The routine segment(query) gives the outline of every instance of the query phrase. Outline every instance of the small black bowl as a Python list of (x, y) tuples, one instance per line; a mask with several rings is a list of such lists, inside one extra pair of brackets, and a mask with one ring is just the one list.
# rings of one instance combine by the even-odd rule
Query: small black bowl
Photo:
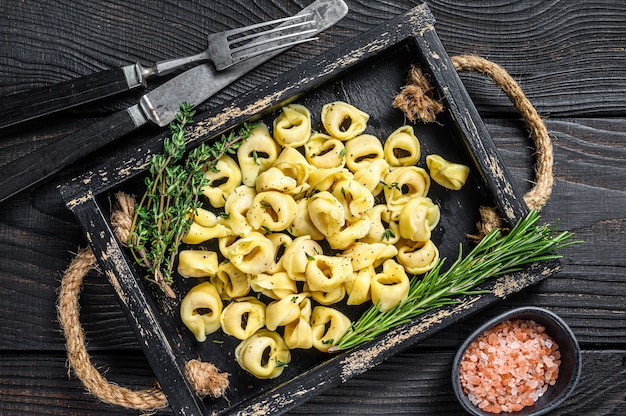
[(581, 356), (578, 343), (572, 331), (560, 317), (548, 310), (536, 307), (520, 307), (502, 314), (492, 319), (473, 332), (461, 346), (455, 356), (452, 369), (452, 381), (455, 394), (462, 407), (470, 414), (476, 416), (491, 416), (495, 413), (484, 412), (472, 403), (463, 391), (459, 375), (460, 364), (466, 349), (475, 339), (485, 331), (503, 321), (510, 320), (532, 320), (545, 327), (546, 331), (558, 345), (561, 356), (561, 363), (559, 367), (559, 374), (555, 385), (549, 387), (546, 391), (532, 406), (528, 406), (517, 412), (507, 413), (500, 413), (521, 416), (535, 416), (542, 415), (557, 408), (573, 391), (579, 380), (581, 368)]

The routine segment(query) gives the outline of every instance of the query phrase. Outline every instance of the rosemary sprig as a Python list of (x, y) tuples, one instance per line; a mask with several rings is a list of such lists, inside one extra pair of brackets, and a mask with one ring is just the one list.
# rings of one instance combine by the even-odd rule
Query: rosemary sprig
[(176, 298), (175, 293), (171, 288), (173, 267), (182, 239), (193, 221), (193, 214), (202, 204), (199, 198), (202, 187), (209, 185), (204, 173), (208, 170), (214, 170), (218, 159), (225, 154), (232, 154), (249, 135), (252, 127), (246, 124), (236, 133), (232, 131), (217, 141), (210, 147), (203, 143), (189, 152), (187, 158), (183, 161), (186, 150), (185, 128), (192, 120), (194, 112), (189, 104), (182, 103), (175, 120), (170, 125), (170, 136), (164, 140), (164, 149), (163, 154), (154, 155), (150, 161), (150, 176), (145, 179), (146, 191), (135, 209), (135, 213), (129, 237), (128, 246), (137, 263), (148, 269), (147, 280), (158, 285), (169, 297)]
[(569, 232), (556, 233), (555, 229), (545, 225), (540, 227), (536, 224), (539, 218), (538, 213), (533, 209), (526, 217), (522, 219), (505, 235), (501, 235), (500, 230), (495, 229), (482, 239), (467, 256), (463, 257), (461, 245), (457, 259), (445, 273), (442, 269), (445, 259), (441, 259), (434, 268), (421, 277), (413, 277), (407, 298), (388, 311), (382, 313), (376, 304), (367, 309), (359, 319), (344, 333), (335, 346), (331, 347), (330, 353), (348, 349), (372, 340), (379, 335), (428, 311), (439, 307), (461, 302), (456, 296), (483, 293), (474, 288), (487, 279), (522, 270), (524, 265), (539, 261), (561, 258), (554, 250), (579, 242), (569, 241), (573, 234)]

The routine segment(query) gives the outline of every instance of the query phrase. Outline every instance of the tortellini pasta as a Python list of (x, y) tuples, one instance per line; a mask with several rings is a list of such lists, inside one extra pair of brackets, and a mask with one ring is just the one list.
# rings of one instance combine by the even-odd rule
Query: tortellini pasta
[(182, 242), (189, 244), (199, 244), (206, 241), (218, 238), (229, 236), (235, 234), (228, 225), (221, 223), (215, 214), (207, 210), (198, 207), (195, 212), (192, 222), (186, 234), (182, 238)]
[(409, 292), (410, 282), (405, 270), (402, 266), (392, 259), (384, 261), (382, 272), (375, 274), (371, 281), (371, 297), (373, 303), (379, 305), (380, 310), (384, 312), (389, 310), (407, 297)]
[(273, 232), (285, 230), (292, 223), (297, 211), (297, 205), (294, 199), (290, 195), (275, 191), (265, 191), (255, 195), (251, 205), (246, 214), (249, 223), (255, 229), (262, 229)]
[(346, 141), (363, 133), (367, 125), (369, 118), (368, 114), (349, 104), (344, 102), (339, 101), (326, 104), (322, 107), (321, 114), (322, 123), (327, 133), (333, 137), (342, 141)]
[(284, 326), (291, 323), (299, 318), (301, 309), (308, 300), (308, 294), (304, 293), (291, 295), (278, 300), (274, 301), (269, 304), (266, 309), (266, 320), (265, 325), (267, 329), (274, 331), (280, 326)]
[(252, 274), (257, 274), (262, 273), (269, 269), (274, 263), (274, 247), (271, 241), (262, 234), (257, 232), (251, 232), (245, 237), (240, 238), (229, 247), (227, 257), (237, 268), (245, 273)]
[(255, 182), (259, 174), (271, 167), (278, 157), (280, 147), (275, 141), (270, 134), (267, 127), (263, 124), (259, 124), (256, 128), (253, 129), (252, 133), (241, 145), (237, 151), (237, 157), (241, 171), (243, 185), (244, 184), (251, 187), (255, 185)]
[(305, 155), (308, 162), (312, 165), (318, 168), (333, 168), (342, 167), (345, 163), (345, 146), (341, 141), (323, 133), (315, 132), (310, 138), (308, 142), (304, 144)]
[(410, 166), (416, 164), (420, 157), (420, 144), (411, 126), (405, 125), (394, 131), (386, 140), (384, 146), (384, 156), (390, 166), (396, 167), (403, 166)]
[(440, 217), (440, 211), (438, 206), (434, 204), (430, 198), (426, 197), (414, 197), (407, 202), (403, 207), (399, 216), (399, 228), (401, 237), (415, 241), (429, 241), (431, 236), (431, 231), (438, 224)]
[(385, 177), (384, 181), (386, 185), (383, 190), (388, 207), (393, 211), (397, 211), (401, 209), (408, 200), (415, 196), (426, 196), (430, 187), (430, 178), (427, 172), (422, 168), (415, 166), (408, 166), (406, 167), (400, 167), (390, 171)]
[(462, 188), (466, 181), (470, 171), (469, 167), (461, 164), (450, 162), (439, 155), (434, 154), (426, 156), (426, 163), (432, 178), (435, 182), (444, 187), (453, 190), (458, 190)]
[(306, 298), (299, 305), (299, 318), (284, 326), (284, 340), (286, 344), (290, 349), (294, 349), (298, 348), (303, 349), (310, 349), (313, 345), (313, 335), (310, 323), (311, 320), (312, 308), (310, 299)]
[(313, 310), (311, 318), (311, 326), (313, 334), (313, 346), (317, 349), (323, 352), (327, 352), (339, 339), (350, 326), (351, 322), (349, 318), (338, 310), (324, 306), (316, 306)]
[(346, 165), (352, 172), (356, 172), (367, 167), (371, 163), (377, 160), (384, 158), (383, 146), (380, 140), (375, 136), (367, 134), (363, 134), (350, 140), (346, 144)]
[[(224, 333), (242, 341), (236, 349), (235, 358), (241, 367), (258, 378), (277, 378), (291, 359), (290, 349), (317, 349), (326, 353), (351, 325), (350, 319), (333, 306), (341, 301), (348, 305), (377, 304), (381, 311), (388, 311), (406, 298), (410, 285), (408, 274), (424, 274), (439, 262), (439, 253), (430, 236), (440, 220), (440, 206), (428, 197), (431, 177), (440, 184), (443, 178), (451, 189), (464, 181), (463, 170), (435, 155), (426, 157), (430, 173), (415, 164), (420, 160), (420, 144), (411, 126), (402, 126), (391, 133), (383, 143), (376, 136), (365, 133), (369, 116), (352, 105), (338, 101), (323, 106), (321, 113), (322, 132), (313, 131), (310, 110), (299, 104), (286, 105), (274, 120), (271, 131), (260, 122), (238, 149), (236, 157), (222, 156), (213, 169), (204, 173), (211, 183), (201, 190), (214, 211), (200, 208), (193, 212), (193, 223), (182, 241), (186, 244), (203, 244), (199, 248), (180, 251), (178, 270), (182, 276), (205, 278), (209, 280), (191, 289), (181, 304), (181, 319), (199, 341), (204, 341), (208, 335), (221, 327)], [(217, 248), (212, 252), (203, 246), (216, 239)]]
[(184, 277), (208, 277), (216, 275), (218, 270), (218, 256), (216, 252), (205, 250), (182, 250), (179, 254), (179, 261), (177, 270), (179, 274)]
[(340, 257), (324, 255), (318, 255), (308, 261), (305, 271), (306, 280), (309, 290), (316, 291), (322, 291), (326, 292), (344, 283), (349, 278), (353, 271), (350, 259)]
[(275, 119), (273, 125), (274, 129), (273, 134), (274, 139), (281, 145), (287, 147), (297, 147), (305, 144), (308, 140), (311, 134), (311, 119), (309, 110), (305, 106), (298, 104), (288, 104), (282, 108), (281, 114)]
[(218, 159), (214, 169), (205, 171), (205, 177), (209, 180), (209, 184), (201, 189), (202, 193), (207, 197), (211, 205), (215, 208), (219, 208), (224, 206), (226, 199), (241, 183), (242, 175), (238, 164), (231, 157), (224, 155)]
[(206, 340), (206, 336), (216, 331), (220, 328), (220, 319), (223, 307), (221, 298), (216, 288), (210, 282), (203, 282), (193, 287), (186, 295), (181, 302), (180, 311), (181, 318), (186, 327), (193, 333), (197, 341), (202, 342)]
[(398, 248), (397, 260), (405, 269), (408, 273), (417, 274), (423, 274), (425, 273), (434, 267), (439, 259), (439, 252), (435, 244), (430, 240), (423, 242), (408, 241)]
[(278, 377), (291, 360), (291, 354), (289, 349), (278, 332), (262, 329), (240, 343), (235, 350), (235, 356), (236, 360), (242, 368), (256, 377), (262, 379), (272, 379)]
[(285, 272), (277, 272), (272, 274), (262, 273), (250, 277), (250, 284), (252, 289), (256, 292), (264, 295), (272, 299), (280, 299), (294, 294), (298, 292), (295, 280), (291, 279), (289, 275)]
[(223, 299), (230, 299), (239, 298), (247, 295), (250, 291), (250, 276), (239, 269), (232, 263), (228, 261), (219, 264), (215, 275), (210, 278), (211, 283), (215, 286)]
[(248, 338), (265, 326), (266, 318), (266, 305), (255, 297), (250, 296), (240, 298), (230, 303), (223, 310), (220, 319), (221, 326), (224, 332), (241, 340)]
[(285, 249), (282, 259), (282, 265), (289, 277), (295, 281), (306, 281), (306, 276), (305, 274), (308, 263), (314, 256), (323, 254), (323, 249), (319, 243), (311, 239), (311, 237), (306, 235), (297, 238), (290, 244)]

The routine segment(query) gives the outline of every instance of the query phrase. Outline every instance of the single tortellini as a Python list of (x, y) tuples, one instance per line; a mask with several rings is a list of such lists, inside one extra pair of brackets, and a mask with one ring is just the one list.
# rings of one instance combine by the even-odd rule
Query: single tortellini
[(382, 192), (383, 188), (381, 182), (390, 171), (388, 162), (384, 159), (378, 159), (373, 161), (365, 168), (354, 173), (354, 180), (362, 185), (370, 191), (373, 196), (377, 196)]
[(371, 298), (371, 293), (370, 289), (371, 285), (371, 280), (376, 273), (373, 265), (354, 272), (352, 276), (346, 281), (345, 287), (348, 294), (347, 305), (360, 305), (370, 300)]
[(296, 294), (298, 291), (295, 281), (289, 277), (289, 275), (285, 272), (279, 272), (271, 274), (262, 273), (251, 276), (250, 281), (251, 287), (255, 292), (260, 293), (272, 299), (281, 299)]
[(320, 168), (313, 171), (309, 176), (309, 180), (312, 190), (321, 192), (324, 191), (330, 191), (334, 188), (336, 183), (345, 180), (350, 180), (354, 178), (354, 176), (349, 170), (342, 168)]
[(239, 298), (247, 295), (250, 291), (250, 276), (240, 270), (230, 261), (219, 263), (216, 274), (210, 278), (211, 283), (215, 286), (223, 300), (224, 299), (228, 299)]
[(227, 258), (228, 254), (228, 250), (230, 247), (239, 237), (235, 235), (230, 235), (232, 236), (229, 236), (218, 238), (218, 247), (219, 251), (222, 255), (223, 256)]
[(289, 277), (294, 281), (306, 281), (305, 271), (308, 263), (312, 257), (323, 254), (323, 250), (320, 244), (312, 239), (308, 234), (295, 238), (292, 243), (287, 246), (283, 254), (282, 261), (282, 265)]
[(345, 146), (341, 141), (323, 133), (316, 132), (312, 134), (308, 142), (304, 145), (305, 155), (308, 162), (313, 166), (319, 168), (332, 168), (343, 167), (345, 163)]
[(308, 301), (308, 293), (300, 293), (298, 294), (290, 295), (279, 300), (274, 301), (268, 304), (266, 310), (266, 320), (265, 325), (267, 329), (274, 331), (280, 326), (284, 326), (298, 319), (299, 320), (301, 308), (306, 301)]
[(283, 337), (286, 344), (290, 349), (294, 349), (298, 348), (303, 349), (310, 349), (313, 345), (313, 335), (310, 323), (312, 311), (312, 308), (310, 299), (306, 298), (299, 305), (299, 318), (284, 326), (284, 333)]
[(351, 172), (355, 173), (362, 169), (364, 169), (375, 160), (384, 159), (384, 155), (383, 146), (380, 140), (375, 136), (368, 134), (363, 134), (352, 139), (346, 142), (346, 165)]
[(290, 226), (297, 213), (297, 205), (292, 196), (276, 191), (267, 191), (256, 194), (249, 209), (245, 215), (253, 229), (259, 230), (262, 229), (266, 231), (276, 232), (284, 230)]
[(332, 195), (343, 205), (346, 221), (353, 221), (362, 218), (373, 207), (375, 202), (374, 197), (370, 191), (364, 186), (354, 180), (345, 180), (337, 183), (332, 192)]
[(400, 302), (407, 298), (410, 286), (410, 281), (406, 273), (404, 268), (393, 259), (388, 259), (383, 264), (383, 270), (372, 277), (371, 282), (371, 297), (374, 304), (379, 305), (380, 310), (384, 312), (388, 311)]
[(242, 175), (239, 166), (231, 157), (224, 155), (218, 159), (214, 169), (205, 171), (205, 178), (209, 180), (209, 184), (201, 188), (201, 192), (207, 197), (211, 205), (216, 208), (223, 207), (227, 198), (241, 183)]
[(274, 247), (271, 241), (262, 234), (258, 232), (251, 232), (245, 237), (241, 237), (228, 248), (228, 254), (227, 258), (240, 270), (251, 275), (255, 275), (267, 271), (274, 263)]
[(311, 221), (319, 231), (327, 237), (340, 231), (346, 222), (345, 211), (340, 201), (328, 191), (322, 191), (312, 196), (308, 204), (308, 210)]
[(395, 244), (400, 238), (399, 227), (397, 222), (389, 219), (389, 210), (386, 204), (377, 204), (370, 210), (366, 214), (372, 224), (366, 236), (365, 236), (359, 240), (366, 243), (376, 243)]
[(262, 329), (240, 343), (235, 350), (235, 358), (241, 368), (258, 378), (263, 379), (272, 379), (278, 377), (291, 360), (291, 354), (289, 348), (278, 333), (266, 329)]
[(351, 261), (352, 269), (356, 271), (370, 267), (370, 266), (377, 267), (386, 260), (395, 256), (398, 252), (397, 248), (393, 245), (379, 242), (375, 243), (354, 242), (339, 254), (337, 255), (339, 256), (347, 258)]
[(295, 189), (290, 192), (293, 194), (299, 194), (308, 190), (310, 186), (309, 183), (309, 175), (316, 169), (310, 165), (304, 156), (303, 156), (298, 150), (288, 147), (281, 151), (273, 166), (280, 170), (285, 175), (294, 179), (297, 185)]
[(326, 237), (327, 240), (331, 248), (338, 250), (344, 250), (355, 241), (365, 237), (369, 232), (372, 226), (372, 222), (366, 215), (365, 217), (349, 223), (339, 231)]
[(228, 304), (223, 310), (220, 319), (221, 327), (224, 332), (241, 340), (245, 340), (265, 326), (266, 305), (254, 296), (247, 296), (235, 300)]
[(420, 144), (418, 138), (415, 136), (413, 127), (406, 125), (399, 128), (389, 135), (384, 144), (384, 156), (391, 167), (410, 166), (416, 164), (420, 157)]
[(468, 166), (448, 161), (439, 155), (431, 154), (426, 157), (426, 163), (433, 180), (440, 185), (448, 189), (455, 190), (461, 189), (467, 180), (470, 170)]
[(178, 258), (178, 265), (177, 270), (180, 275), (187, 278), (192, 277), (208, 277), (216, 275), (218, 268), (218, 256), (216, 252), (205, 250), (180, 250)]
[(257, 177), (256, 186), (256, 192), (270, 191), (272, 190), (291, 194), (295, 194), (296, 189), (298, 189), (298, 185), (295, 179), (286, 175), (279, 169), (275, 167), (272, 167), (263, 172)]
[(345, 102), (337, 101), (323, 105), (321, 112), (321, 121), (327, 133), (333, 137), (343, 141), (348, 140), (361, 134), (366, 129), (369, 118), (368, 114)]
[(313, 310), (311, 317), (311, 324), (313, 335), (313, 346), (320, 351), (327, 352), (332, 346), (338, 342), (340, 338), (350, 326), (351, 322), (349, 318), (338, 310), (325, 306), (316, 306)]
[(307, 263), (305, 272), (306, 280), (309, 290), (314, 291), (328, 291), (344, 283), (351, 275), (353, 271), (351, 262), (349, 258), (330, 256), (322, 254), (314, 256)]
[(387, 205), (393, 211), (397, 211), (410, 199), (415, 196), (426, 196), (430, 187), (430, 178), (427, 172), (422, 168), (414, 166), (408, 166), (406, 167), (399, 167), (390, 171), (385, 177), (384, 182), (384, 194)]
[(334, 287), (329, 290), (325, 291), (315, 291), (311, 290), (305, 282), (304, 290), (310, 293), (312, 299), (313, 299), (322, 305), (328, 306), (333, 305), (343, 300), (346, 294), (345, 284), (341, 284)]
[(235, 234), (243, 237), (252, 231), (252, 227), (247, 219), (246, 215), (256, 195), (255, 189), (245, 185), (241, 185), (235, 189), (233, 193), (227, 198), (225, 205), (225, 213), (228, 217), (227, 224), (233, 232)]
[(242, 181), (247, 186), (254, 187), (256, 179), (260, 173), (270, 168), (276, 160), (280, 151), (280, 147), (272, 137), (269, 132), (266, 125), (259, 123), (252, 131), (250, 136), (241, 144), (237, 151), (237, 157), (241, 171)]
[(306, 143), (311, 134), (311, 118), (309, 110), (305, 106), (298, 104), (288, 104), (282, 108), (280, 115), (274, 119), (273, 126), (273, 137), (282, 147), (298, 147)]
[(188, 244), (198, 244), (216, 238), (226, 237), (234, 234), (234, 233), (228, 224), (224, 224), (215, 214), (210, 211), (200, 208), (196, 208), (193, 216), (193, 220), (189, 228), (182, 238), (182, 242)]
[(426, 197), (414, 197), (405, 204), (400, 212), (399, 219), (399, 228), (401, 237), (407, 239), (415, 241), (426, 241), (430, 239), (431, 235), (431, 231), (435, 228), (439, 221), (440, 217), (440, 210), (438, 205), (434, 204), (430, 198)]
[(405, 269), (408, 273), (415, 274), (423, 274), (432, 269), (437, 263), (439, 259), (439, 251), (435, 244), (430, 240), (423, 242), (405, 241), (398, 249), (397, 260)]
[(186, 327), (192, 332), (198, 342), (205, 342), (206, 336), (216, 331), (220, 328), (220, 318), (222, 311), (222, 301), (216, 288), (210, 282), (204, 282), (191, 288), (181, 302), (180, 311), (181, 319)]
[(272, 266), (265, 272), (271, 274), (281, 271), (285, 271), (282, 265), (283, 260), (284, 252), (287, 246), (291, 244), (293, 240), (290, 236), (284, 233), (271, 233), (266, 235), (266, 238), (271, 241), (274, 248), (274, 262)]
[(316, 240), (323, 240), (324, 236), (316, 227), (311, 220), (308, 209), (309, 199), (307, 198), (303, 198), (297, 201), (297, 213), (288, 230), (293, 236), (298, 237), (307, 235)]

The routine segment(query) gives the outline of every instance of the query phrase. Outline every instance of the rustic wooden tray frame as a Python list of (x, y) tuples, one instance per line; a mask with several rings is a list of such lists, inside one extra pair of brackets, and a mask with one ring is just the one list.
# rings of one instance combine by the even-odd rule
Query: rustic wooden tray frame
[[(203, 354), (205, 360), (211, 360), (211, 354), (201, 352), (202, 348), (218, 348), (214, 345), (199, 346), (173, 317), (177, 312), (177, 304), (164, 298), (147, 285), (111, 229), (109, 203), (117, 190), (135, 189), (145, 175), (150, 155), (161, 151), (164, 133), (138, 148), (131, 156), (112, 161), (75, 179), (60, 189), (66, 204), (77, 216), (104, 271), (111, 283), (174, 412), (189, 415), (236, 413), (249, 414), (281, 413), (366, 370), (438, 331), (547, 277), (561, 267), (558, 261), (534, 264), (522, 272), (492, 280), (483, 286), (489, 293), (465, 297), (461, 303), (432, 311), (383, 335), (371, 342), (337, 355), (317, 355), (294, 362), (279, 379), (257, 381), (254, 388), (247, 390), (235, 382), (227, 399), (201, 399), (195, 394), (184, 373), (184, 363)], [(269, 117), (277, 107), (296, 100), (308, 106), (330, 96), (362, 99), (359, 88), (368, 89), (365, 74), (384, 73), (385, 77), (375, 80), (383, 89), (399, 91), (411, 63), (417, 63), (427, 72), (446, 108), (436, 125), (415, 127), (430, 138), (422, 149), (430, 152), (451, 153), (472, 167), (469, 184), (455, 201), (456, 208), (443, 207), (440, 249), (444, 254), (454, 258), (459, 244), (468, 242), (459, 236), (469, 231), (478, 218), (477, 207), (482, 204), (495, 204), (504, 218), (511, 224), (528, 213), (523, 200), (511, 183), (507, 169), (501, 164), (495, 145), (458, 76), (435, 31), (435, 21), (426, 5), (420, 5), (404, 14), (294, 70), (242, 97), (229, 107), (200, 115), (188, 133), (190, 147), (215, 137), (247, 120)], [(391, 117), (396, 123), (404, 121), (398, 110), (391, 110), (390, 95), (364, 109), (370, 113), (373, 124)], [(218, 358), (217, 366), (222, 370), (231, 372), (231, 378), (244, 377), (247, 383), (253, 382), (235, 368), (225, 368)], [(448, 199), (449, 190), (434, 190), (436, 201)], [(459, 229), (453, 238), (446, 235), (445, 224)], [(346, 97), (342, 88), (351, 82), (353, 95)], [(188, 282), (175, 289), (180, 296), (184, 295)], [(381, 106), (388, 107), (382, 116), (374, 111)], [(378, 134), (390, 126), (373, 126)], [(431, 139), (442, 134), (447, 137), (439, 142)], [(235, 346), (230, 340), (224, 348)]]

